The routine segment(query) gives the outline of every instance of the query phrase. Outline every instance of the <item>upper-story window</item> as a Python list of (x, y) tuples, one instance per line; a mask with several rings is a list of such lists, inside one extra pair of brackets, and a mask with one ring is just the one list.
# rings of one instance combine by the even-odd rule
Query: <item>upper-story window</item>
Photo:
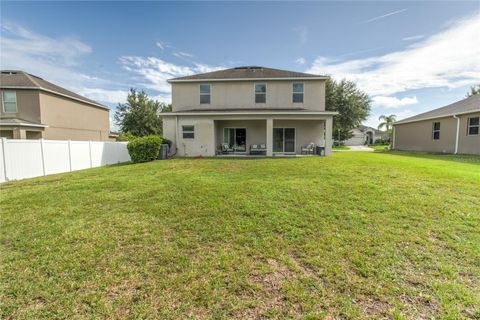
[(266, 84), (255, 84), (255, 103), (266, 103)]
[(2, 93), (2, 97), (3, 111), (7, 113), (16, 113), (17, 111), (17, 105), (16, 92), (14, 91), (3, 91)]
[(293, 103), (303, 103), (304, 101), (304, 83), (298, 82), (294, 82), (293, 85), (293, 95), (292, 97)]
[(432, 128), (432, 136), (433, 140), (439, 140), (440, 138), (440, 122), (434, 122)]
[(473, 118), (468, 118), (468, 135), (477, 135), (479, 134), (480, 122), (480, 117), (471, 117)]
[(211, 85), (209, 84), (200, 84), (200, 104), (210, 104), (211, 102)]

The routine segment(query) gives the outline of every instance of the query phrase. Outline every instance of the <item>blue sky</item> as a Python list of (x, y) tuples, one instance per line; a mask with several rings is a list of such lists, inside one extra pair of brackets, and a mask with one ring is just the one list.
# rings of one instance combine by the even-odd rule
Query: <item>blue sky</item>
[(372, 116), (364, 123), (375, 126), (380, 114), (397, 114), (399, 119), (462, 99), (471, 85), (480, 84), (480, 2), (206, 2), (7, 2), (1, 1), (1, 29), (0, 65), (2, 69), (21, 69), (87, 96), (115, 108), (116, 104), (124, 101), (129, 87), (146, 90), (151, 96), (166, 102), (170, 101), (169, 86), (166, 79), (183, 75), (242, 65), (257, 65), (329, 75), (337, 79), (346, 78), (354, 80), (372, 97)]

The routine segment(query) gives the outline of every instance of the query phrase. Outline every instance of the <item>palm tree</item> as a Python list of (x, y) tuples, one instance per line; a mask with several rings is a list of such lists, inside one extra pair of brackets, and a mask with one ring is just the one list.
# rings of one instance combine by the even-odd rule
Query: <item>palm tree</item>
[(392, 125), (396, 120), (396, 115), (393, 114), (389, 116), (383, 115), (382, 114), (379, 118), (379, 121), (383, 121), (378, 125), (378, 129), (380, 130), (384, 127), (386, 128), (387, 132), (391, 129)]
[(378, 125), (378, 129), (380, 130), (384, 127), (385, 127), (388, 135), (389, 141), (389, 142), (392, 141), (392, 132), (391, 127), (392, 129), (393, 124), (396, 120), (396, 115), (393, 114), (389, 116), (383, 115), (382, 114), (379, 118), (379, 121), (383, 121)]

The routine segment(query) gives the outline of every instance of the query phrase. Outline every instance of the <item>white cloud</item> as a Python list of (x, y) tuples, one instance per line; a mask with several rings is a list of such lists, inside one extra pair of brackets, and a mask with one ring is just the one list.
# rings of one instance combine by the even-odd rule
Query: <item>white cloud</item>
[(396, 97), (386, 96), (376, 96), (372, 98), (373, 104), (376, 106), (381, 106), (387, 108), (398, 108), (409, 105), (417, 104), (418, 102), (417, 98), (416, 96), (410, 97), (405, 97), (400, 99)]
[(407, 11), (407, 9), (403, 9), (399, 10), (391, 12), (378, 16), (372, 18), (364, 21), (361, 23), (365, 23), (364, 24), (372, 22), (378, 20), (394, 15)]
[(173, 55), (177, 57), (184, 58), (193, 58), (194, 56), (192, 54), (184, 52), (178, 51), (180, 52), (174, 52)]
[(475, 83), (480, 81), (480, 47), (475, 39), (480, 39), (480, 21), (478, 14), (461, 20), (448, 26), (445, 30), (403, 50), (375, 57), (340, 62), (324, 57), (318, 57), (307, 71), (316, 74), (329, 74), (336, 78), (346, 78), (356, 81), (358, 85), (370, 95), (381, 95), (386, 96), (414, 89), (440, 87), (455, 88)]
[(221, 69), (224, 67), (215, 67), (199, 63), (195, 63), (191, 66), (178, 65), (155, 57), (123, 56), (118, 60), (124, 69), (135, 74), (139, 75), (144, 82), (143, 85), (147, 88), (158, 91), (163, 94), (163, 98), (168, 98), (170, 94), (170, 86), (167, 81), (168, 79), (199, 73), (203, 73)]
[(118, 90), (111, 90), (96, 88), (79, 88), (77, 92), (89, 98), (99, 102), (116, 103), (124, 103), (128, 95), (128, 91)]
[(296, 63), (300, 65), (304, 65), (306, 63), (306, 59), (302, 57), (299, 57), (299, 58), (295, 60), (295, 64)]
[(425, 37), (424, 35), (416, 35), (414, 36), (410, 36), (402, 38), (402, 41), (412, 41), (419, 40)]
[(93, 51), (89, 45), (73, 37), (54, 38), (39, 34), (17, 24), (4, 22), (1, 26), (2, 35), (0, 39), (0, 68), (22, 70), (35, 75), (92, 99), (101, 102), (117, 103), (125, 100), (124, 96), (121, 101), (121, 91), (106, 89), (113, 84), (108, 80), (80, 72), (77, 69), (85, 58)]

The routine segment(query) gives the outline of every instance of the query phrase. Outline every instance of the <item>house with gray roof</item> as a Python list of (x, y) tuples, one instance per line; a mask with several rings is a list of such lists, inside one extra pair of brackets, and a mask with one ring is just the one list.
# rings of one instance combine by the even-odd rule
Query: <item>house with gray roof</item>
[(397, 150), (421, 151), (438, 153), (469, 154), (473, 154), (480, 155), (480, 95), (473, 95), (467, 98), (440, 108), (423, 113), (395, 122), (393, 126), (393, 136), (392, 147)]
[(85, 140), (100, 141), (111, 140), (110, 133), (109, 108), (99, 103), (49, 82), (39, 77), (23, 71), (13, 70), (2, 70), (0, 74), (0, 100), (2, 106), (0, 112), (0, 136), (5, 138), (24, 139), (79, 140)]
[(329, 77), (319, 75), (255, 66), (246, 66), (176, 78), (168, 80), (172, 87), (172, 112), (162, 114), (164, 127), (163, 131), (164, 137), (172, 140), (172, 152), (180, 156), (251, 155), (252, 154), (269, 156), (284, 155), (309, 154), (320, 151), (327, 155), (331, 153), (332, 139), (332, 117), (337, 113), (325, 111), (325, 82)]

